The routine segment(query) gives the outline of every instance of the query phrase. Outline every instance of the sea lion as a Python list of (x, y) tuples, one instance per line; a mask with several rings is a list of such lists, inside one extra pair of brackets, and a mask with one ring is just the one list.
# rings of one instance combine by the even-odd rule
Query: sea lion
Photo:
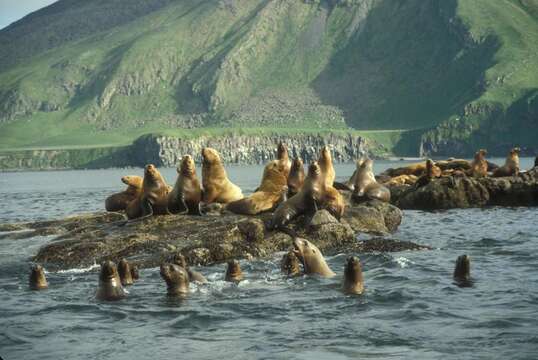
[(332, 187), (325, 187), (322, 192), (319, 203), (320, 203), (320, 208), (325, 209), (338, 220), (340, 220), (344, 214), (345, 208), (345, 202), (344, 198), (340, 192), (331, 186)]
[(131, 276), (133, 280), (138, 280), (139, 278), (139, 270), (137, 265), (132, 265), (130, 268), (131, 272)]
[(442, 176), (442, 172), (440, 168), (436, 166), (434, 161), (430, 159), (427, 159), (426, 164), (426, 170), (424, 174), (418, 178), (415, 184), (415, 187), (418, 188), (426, 185), (432, 181), (433, 179), (438, 178)]
[(473, 161), (471, 163), (471, 168), (468, 173), (470, 176), (475, 177), (486, 177), (488, 174), (488, 164), (486, 160), (485, 159), (486, 154), (487, 156), (487, 152), (485, 149), (481, 149), (475, 153)]
[(352, 197), (355, 201), (359, 201), (371, 199), (376, 199), (385, 202), (390, 202), (390, 190), (376, 181), (373, 171), (373, 160), (367, 158), (362, 161), (357, 163), (357, 174)]
[(307, 240), (299, 238), (295, 238), (293, 244), (293, 251), (303, 265), (305, 275), (306, 274), (317, 274), (323, 277), (333, 277), (335, 274), (329, 267), (324, 258), (320, 250), (313, 244)]
[(291, 169), (292, 163), (289, 157), (287, 146), (280, 142), (277, 148), (277, 159), (280, 164), (282, 167), (285, 177), (288, 178)]
[(229, 180), (219, 154), (217, 151), (211, 148), (204, 148), (202, 151), (202, 158), (203, 156), (202, 166), (203, 202), (207, 204), (215, 202), (224, 204), (241, 199), (243, 196), (241, 189)]
[(280, 204), (275, 211), (268, 226), (269, 229), (275, 229), (282, 228), (294, 219), (299, 216), (306, 213), (314, 214), (318, 210), (317, 202), (321, 199), (322, 182), (321, 170), (317, 162), (313, 161), (309, 166), (308, 173), (302, 188), (298, 193)]
[[(365, 159), (361, 158), (356, 161), (356, 168), (349, 179), (343, 183), (334, 181), (333, 186), (338, 190), (352, 191), (354, 190), (357, 174), (357, 170)], [(387, 175), (379, 175), (386, 177), (388, 182), (388, 180), (392, 178), (391, 177)]]
[(464, 287), (472, 285), (470, 277), (470, 258), (466, 255), (462, 255), (457, 258), (453, 276), (458, 285)]
[(189, 292), (189, 276), (186, 270), (178, 265), (174, 264), (165, 263), (160, 266), (160, 274), (163, 279), (167, 285), (167, 292), (168, 296), (186, 297)]
[(322, 174), (322, 181), (325, 187), (332, 187), (335, 179), (335, 172), (332, 160), (331, 152), (327, 146), (324, 146), (321, 151), (318, 159), (318, 163), (320, 167)]
[(229, 260), (225, 276), (225, 281), (231, 282), (235, 282), (237, 283), (243, 280), (243, 275), (242, 270), (241, 270), (239, 261), (235, 260)]
[(362, 270), (360, 262), (358, 258), (353, 256), (349, 258), (345, 267), (344, 271), (343, 292), (349, 294), (362, 294), (364, 290), (364, 282)]
[(37, 264), (32, 266), (29, 278), (29, 285), (30, 289), (35, 290), (47, 289), (48, 287), (48, 283), (44, 272), (44, 268), (41, 265)]
[(520, 163), (519, 158), (520, 148), (515, 146), (509, 153), (507, 157), (504, 165), (494, 170), (492, 174), (493, 177), (502, 177), (513, 176), (518, 174), (520, 170)]
[(171, 213), (175, 214), (186, 211), (190, 215), (201, 215), (200, 204), (202, 197), (202, 190), (201, 185), (197, 177), (195, 165), (193, 158), (189, 155), (184, 155), (180, 165), (177, 169), (178, 176), (174, 188), (168, 195), (168, 209)]
[(118, 270), (118, 275), (119, 273), (121, 283), (123, 286), (132, 285), (134, 282), (132, 274), (130, 265), (127, 260), (123, 258), (124, 259), (121, 259), (117, 266)]
[(187, 272), (189, 276), (189, 281), (192, 282), (207, 283), (208, 281), (201, 273), (191, 269), (188, 264), (185, 257), (180, 253), (176, 253), (173, 259), (173, 263), (185, 269)]
[(283, 257), (281, 263), (281, 271), (286, 275), (289, 277), (292, 277), (300, 275), (301, 273), (300, 261), (293, 251), (288, 251)]
[(145, 167), (143, 183), (140, 195), (127, 206), (126, 212), (128, 219), (142, 219), (156, 215), (169, 214), (168, 207), (168, 193), (170, 192), (169, 187), (160, 173), (153, 164), (150, 164)]
[(99, 300), (113, 301), (122, 299), (126, 297), (126, 293), (122, 285), (117, 269), (116, 265), (111, 261), (106, 261), (101, 264), (101, 268), (99, 278), (99, 282), (98, 289), (96, 293), (96, 298)]
[(112, 212), (121, 211), (125, 210), (128, 204), (132, 201), (138, 197), (142, 190), (143, 178), (139, 176), (132, 175), (128, 176), (123, 176), (121, 179), (122, 182), (127, 185), (127, 189), (121, 192), (112, 195), (106, 198), (105, 205), (106, 211)]
[(303, 162), (300, 157), (295, 157), (292, 163), (287, 182), (288, 190), (288, 196), (291, 197), (298, 193), (301, 189), (304, 183), (305, 175)]
[(282, 202), (286, 200), (288, 190), (287, 187), (287, 178), (279, 160), (273, 160), (267, 164), (264, 170), (261, 184), (256, 192), (245, 198), (231, 202), (226, 205), (226, 209), (237, 214), (253, 215), (272, 210)]
[(382, 185), (389, 186), (410, 185), (414, 185), (417, 181), (418, 177), (414, 175), (401, 175), (390, 179), (390, 180), (384, 183)]

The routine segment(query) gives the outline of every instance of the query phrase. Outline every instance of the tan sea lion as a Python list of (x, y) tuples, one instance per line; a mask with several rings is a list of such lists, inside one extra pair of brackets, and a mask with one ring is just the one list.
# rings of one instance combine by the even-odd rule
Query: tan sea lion
[(128, 219), (141, 219), (156, 215), (169, 214), (168, 207), (168, 199), (169, 187), (160, 173), (153, 164), (150, 164), (145, 167), (144, 176), (141, 194), (127, 206), (126, 212)]
[(306, 213), (314, 214), (318, 208), (317, 202), (321, 199), (322, 181), (321, 170), (317, 162), (313, 161), (309, 167), (307, 176), (301, 190), (295, 195), (280, 204), (275, 211), (268, 226), (269, 229), (275, 229), (282, 228), (294, 219), (299, 216)]
[(293, 245), (293, 252), (303, 264), (304, 272), (306, 274), (317, 274), (323, 277), (333, 277), (335, 274), (329, 267), (324, 258), (320, 250), (313, 244), (307, 240), (299, 238), (295, 238)]
[(386, 170), (385, 169), (384, 175), (385, 174), (391, 177), (394, 177), (402, 175), (408, 175), (421, 176), (426, 170), (426, 163), (424, 162), (420, 162), (422, 163), (417, 163), (411, 164), (407, 166), (399, 168), (390, 168)]
[(345, 209), (345, 202), (344, 198), (340, 192), (331, 186), (323, 189), (322, 194), (320, 198), (320, 208), (325, 209), (338, 220), (340, 220), (344, 213)]
[(515, 146), (509, 153), (507, 157), (504, 165), (494, 170), (492, 174), (493, 177), (502, 177), (513, 176), (518, 174), (520, 170), (520, 163), (519, 158), (520, 148)]
[(174, 214), (180, 213), (186, 211), (190, 215), (202, 215), (200, 208), (200, 203), (202, 199), (202, 190), (201, 185), (197, 177), (195, 165), (193, 158), (189, 155), (185, 155), (182, 159), (180, 166), (177, 169), (178, 176), (174, 188), (168, 195), (168, 210)]
[(160, 267), (160, 274), (163, 279), (167, 285), (167, 292), (168, 296), (175, 296), (184, 298), (188, 295), (189, 291), (189, 286), (190, 282), (188, 273), (185, 269), (175, 264), (164, 263)]
[(468, 173), (470, 176), (475, 177), (486, 177), (488, 174), (488, 164), (486, 160), (485, 159), (486, 154), (487, 156), (487, 152), (485, 149), (481, 149), (475, 153), (473, 161), (471, 163), (471, 168)]
[(414, 175), (401, 175), (390, 179), (388, 182), (382, 184), (388, 186), (408, 185), (412, 185), (416, 183), (418, 177)]
[(467, 287), (472, 285), (470, 274), (470, 258), (466, 255), (462, 255), (457, 258), (453, 276), (458, 285), (462, 287)]
[(280, 164), (282, 167), (285, 177), (288, 178), (291, 169), (292, 163), (289, 157), (287, 146), (280, 142), (277, 149), (277, 159)]
[(225, 281), (231, 282), (235, 282), (237, 283), (243, 280), (243, 275), (242, 270), (241, 270), (239, 261), (235, 260), (229, 260), (225, 276)]
[(283, 168), (278, 160), (273, 160), (266, 165), (263, 175), (261, 184), (256, 192), (245, 198), (231, 202), (226, 205), (226, 209), (237, 214), (253, 215), (272, 210), (282, 202), (286, 200), (287, 192), (287, 179)]
[(301, 189), (304, 183), (305, 175), (303, 162), (301, 158), (295, 157), (292, 163), (287, 182), (288, 190), (288, 196), (291, 197), (298, 193)]
[(215, 202), (224, 204), (241, 199), (243, 196), (241, 189), (229, 180), (219, 154), (217, 151), (211, 148), (204, 148), (202, 151), (203, 162), (202, 171), (203, 197), (202, 196), (203, 202), (207, 204)]
[[(346, 181), (342, 183), (334, 181), (333, 186), (338, 190), (353, 191), (354, 189), (355, 184), (357, 175), (357, 170), (365, 159), (361, 158), (356, 161), (356, 168), (350, 178)], [(379, 175), (388, 178), (386, 179), (390, 179), (390, 176), (386, 175)]]
[(37, 264), (33, 266), (32, 266), (29, 278), (29, 285), (30, 289), (34, 290), (38, 290), (47, 289), (48, 287), (48, 283), (44, 272), (44, 268), (41, 265)]
[(349, 258), (345, 267), (344, 271), (343, 292), (349, 294), (362, 294), (364, 291), (364, 282), (362, 270), (360, 262), (358, 258), (353, 256)]
[(293, 251), (288, 251), (283, 257), (281, 263), (281, 271), (286, 275), (289, 277), (292, 277), (300, 275), (301, 273), (300, 261)]
[(427, 159), (426, 164), (426, 171), (423, 175), (418, 178), (415, 184), (415, 187), (418, 188), (426, 185), (432, 181), (433, 179), (438, 178), (442, 176), (442, 172), (440, 168), (436, 166), (434, 161), (430, 159)]
[(142, 190), (143, 178), (139, 176), (132, 175), (128, 176), (123, 176), (121, 179), (122, 182), (127, 185), (127, 189), (121, 192), (112, 195), (108, 197), (105, 201), (105, 205), (106, 211), (112, 212), (125, 210), (128, 204), (132, 201), (138, 197)]
[(390, 202), (390, 190), (376, 181), (373, 171), (373, 161), (368, 158), (361, 162), (357, 162), (357, 174), (352, 197), (355, 201), (359, 201), (371, 199), (376, 199), (385, 202)]
[(130, 265), (127, 260), (123, 258), (124, 259), (121, 259), (117, 266), (118, 270), (118, 275), (119, 273), (121, 283), (123, 286), (132, 285), (134, 282), (132, 275), (131, 269)]
[(327, 146), (324, 146), (321, 151), (318, 159), (318, 163), (320, 167), (322, 173), (323, 183), (326, 187), (332, 187), (335, 179), (335, 172), (332, 160), (331, 152)]
[(116, 265), (111, 261), (106, 261), (101, 264), (101, 268), (99, 278), (99, 282), (98, 289), (95, 297), (99, 300), (113, 301), (122, 299), (126, 297), (126, 293), (122, 285), (117, 269)]
[(185, 257), (180, 253), (176, 253), (173, 259), (173, 263), (185, 269), (188, 273), (190, 282), (192, 282), (207, 283), (208, 281), (201, 273), (191, 269), (188, 264)]

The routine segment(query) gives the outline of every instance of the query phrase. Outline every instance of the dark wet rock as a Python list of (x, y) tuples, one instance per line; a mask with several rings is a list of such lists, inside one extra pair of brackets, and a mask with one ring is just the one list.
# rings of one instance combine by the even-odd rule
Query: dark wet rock
[(408, 251), (429, 250), (433, 249), (430, 246), (417, 244), (412, 242), (385, 238), (379, 237), (366, 240), (359, 240), (351, 244), (348, 244), (345, 251), (350, 252), (362, 253), (381, 252), (395, 252)]

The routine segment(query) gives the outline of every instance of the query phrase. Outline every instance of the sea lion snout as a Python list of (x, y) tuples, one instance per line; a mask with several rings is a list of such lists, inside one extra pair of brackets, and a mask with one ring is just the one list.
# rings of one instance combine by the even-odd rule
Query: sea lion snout
[(29, 280), (29, 284), (31, 289), (35, 290), (44, 289), (48, 288), (48, 283), (45, 276), (44, 269), (41, 265), (37, 264), (36, 264), (31, 267), (31, 270)]
[(107, 280), (112, 278), (118, 276), (118, 272), (115, 263), (109, 260), (104, 262), (101, 265), (100, 278), (104, 280)]

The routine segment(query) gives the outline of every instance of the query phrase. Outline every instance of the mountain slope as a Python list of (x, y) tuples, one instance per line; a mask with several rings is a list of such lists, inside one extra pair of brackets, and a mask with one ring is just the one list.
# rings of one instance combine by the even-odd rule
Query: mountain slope
[(373, 130), (412, 129), (422, 133), (422, 149), (426, 152), (472, 151), (473, 147), (517, 143), (531, 147), (534, 139), (525, 128), (536, 126), (538, 69), (538, 0), (215, 0), (96, 0), (84, 2), (63, 0), (30, 15), (0, 32), (0, 148), (124, 144), (145, 133), (200, 127), (223, 128), (358, 129)]

